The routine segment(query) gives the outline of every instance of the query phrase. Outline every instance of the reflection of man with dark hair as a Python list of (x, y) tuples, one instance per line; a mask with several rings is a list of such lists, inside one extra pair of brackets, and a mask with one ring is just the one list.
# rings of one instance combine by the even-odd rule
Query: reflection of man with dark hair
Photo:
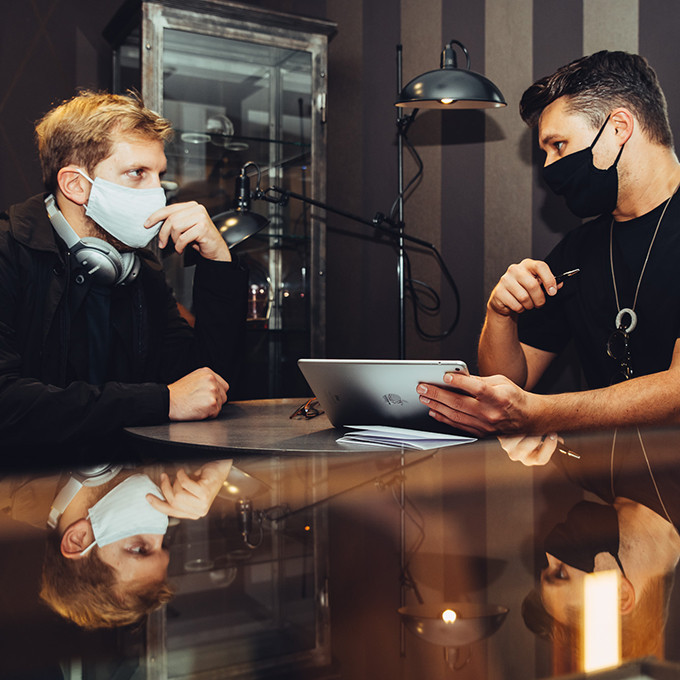
[(52, 527), (48, 535), (44, 562), (41, 597), (59, 614), (86, 628), (114, 627), (136, 622), (170, 599), (173, 591), (167, 581), (168, 549), (163, 543), (169, 517), (197, 519), (206, 515), (231, 470), (231, 460), (208, 462), (190, 474), (180, 468), (172, 482), (166, 473), (161, 473), (160, 488), (147, 475), (136, 470), (112, 470), (113, 478), (106, 471), (99, 477), (75, 475), (58, 483), (42, 481), (12, 486), (11, 480), (2, 483), (10, 492), (2, 507), (20, 520), (27, 509), (32, 516), (31, 523), (36, 523), (37, 513), (26, 507), (25, 498), (33, 497), (35, 507), (42, 507), (43, 519), (48, 506), (38, 498), (46, 493), (54, 498), (47, 523)]
[(674, 526), (646, 506), (626, 498), (617, 498), (612, 506), (584, 501), (570, 511), (565, 522), (555, 527), (545, 541), (547, 564), (542, 570), (538, 589), (530, 594), (523, 604), (523, 616), (529, 628), (537, 634), (554, 640), (558, 648), (567, 649), (573, 664), (579, 657), (582, 620), (584, 576), (588, 573), (613, 569), (620, 572), (620, 609), (622, 632), (622, 655), (625, 660), (652, 655), (664, 659), (664, 632), (675, 572), (680, 556), (680, 538)]
[(553, 640), (557, 650), (566, 651), (571, 665), (558, 670), (564, 672), (576, 669), (580, 643), (584, 576), (595, 571), (615, 570), (620, 573), (620, 609), (622, 629), (622, 656), (628, 659), (651, 655), (664, 658), (664, 632), (675, 574), (680, 557), (680, 469), (676, 461), (676, 445), (669, 431), (636, 430), (569, 437), (569, 456), (556, 451), (558, 438), (531, 436), (498, 438), (510, 459), (531, 466), (548, 464), (551, 460), (575, 484), (600, 498), (602, 503), (583, 501), (570, 510), (565, 520), (550, 532), (544, 542), (547, 563), (541, 571), (539, 586), (524, 600), (523, 613), (526, 623), (533, 632)]

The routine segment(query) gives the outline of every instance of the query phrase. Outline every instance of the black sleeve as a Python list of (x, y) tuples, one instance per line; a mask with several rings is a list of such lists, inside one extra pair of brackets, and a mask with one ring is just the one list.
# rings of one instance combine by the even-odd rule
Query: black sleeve
[[(23, 447), (41, 443), (48, 444), (68, 442), (94, 436), (104, 436), (125, 426), (157, 423), (166, 420), (169, 407), (169, 394), (166, 386), (161, 384), (142, 384), (128, 385), (114, 382), (98, 387), (82, 382), (74, 382), (64, 387), (53, 385), (48, 379), (40, 380), (39, 369), (42, 359), (40, 355), (43, 330), (25, 319), (43, 319), (44, 299), (50, 297), (50, 286), (43, 287), (41, 282), (52, 275), (52, 267), (30, 267), (34, 257), (16, 245), (4, 229), (0, 236), (0, 448)], [(26, 352), (32, 352), (32, 368), (27, 370)]]
[[(161, 346), (154, 344), (151, 352), (158, 355), (151, 361), (161, 370), (154, 370), (151, 379), (133, 383), (109, 382), (99, 387), (78, 380), (61, 388), (39, 378), (39, 360), (34, 361), (35, 368), (27, 373), (23, 353), (27, 351), (25, 339), (17, 328), (22, 306), (26, 304), (22, 290), (52, 268), (24, 266), (27, 276), (20, 275), (19, 257), (33, 263), (33, 257), (15, 244), (5, 231), (0, 241), (0, 447), (18, 448), (44, 444), (93, 443), (127, 426), (149, 425), (168, 421), (169, 393), (167, 385), (197, 367), (207, 365), (225, 377), (238, 365), (238, 353), (245, 328), (247, 272), (236, 263), (199, 262), (196, 274), (196, 311), (198, 320), (194, 332), (180, 316), (174, 298), (160, 270), (152, 277), (162, 297), (152, 297), (154, 305), (163, 300), (158, 309), (149, 310), (150, 315), (160, 320), (157, 330), (160, 334)], [(32, 332), (40, 334), (43, 330), (37, 323)], [(37, 292), (44, 289), (36, 285)]]
[(235, 380), (242, 358), (246, 324), (248, 271), (237, 262), (217, 262), (198, 258), (193, 285), (193, 313), (196, 317), (193, 330), (179, 314), (174, 296), (166, 284), (165, 313), (165, 332), (162, 342), (162, 359), (159, 378), (162, 382), (171, 383), (199, 367), (208, 366), (230, 383)]
[(202, 362), (211, 367), (229, 382), (234, 381), (242, 360), (246, 328), (248, 272), (237, 260), (230, 263), (203, 261), (197, 265), (194, 281), (194, 312), (196, 316), (195, 333), (202, 352)]

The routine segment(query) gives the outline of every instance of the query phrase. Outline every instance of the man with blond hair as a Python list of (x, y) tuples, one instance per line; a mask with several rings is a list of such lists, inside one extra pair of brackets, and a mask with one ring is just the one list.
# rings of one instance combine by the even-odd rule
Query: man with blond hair
[[(48, 461), (122, 455), (118, 435), (125, 426), (156, 424), (172, 420), (199, 420), (216, 416), (227, 399), (245, 323), (247, 272), (231, 259), (230, 251), (202, 205), (194, 202), (166, 205), (161, 179), (166, 169), (164, 145), (172, 133), (170, 122), (145, 107), (137, 97), (84, 92), (48, 112), (35, 126), (46, 194), (33, 197), (0, 215), (0, 439), (4, 453), (16, 453), (24, 462), (32, 456)], [(146, 247), (155, 237), (160, 248), (170, 245), (196, 263), (193, 310), (197, 320), (193, 329), (182, 318), (157, 260)]]

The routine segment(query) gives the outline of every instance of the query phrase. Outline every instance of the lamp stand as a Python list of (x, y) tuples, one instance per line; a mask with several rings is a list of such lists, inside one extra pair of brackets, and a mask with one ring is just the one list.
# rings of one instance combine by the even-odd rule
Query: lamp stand
[[(404, 220), (404, 178), (403, 145), (404, 123), (405, 116), (401, 107), (397, 107), (397, 137), (398, 185), (398, 260), (397, 264), (399, 316), (398, 322), (399, 332), (399, 359), (405, 359), (405, 291)], [(401, 96), (402, 86), (402, 45), (398, 44), (396, 48), (397, 88), (397, 96)]]

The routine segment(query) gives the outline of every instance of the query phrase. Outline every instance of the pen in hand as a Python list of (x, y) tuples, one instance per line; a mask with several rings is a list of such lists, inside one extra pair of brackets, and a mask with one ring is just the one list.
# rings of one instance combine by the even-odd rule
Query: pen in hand
[(557, 285), (562, 282), (566, 279), (579, 273), (581, 268), (577, 268), (565, 272), (556, 276), (555, 279)]
[(558, 446), (556, 450), (563, 454), (573, 458), (580, 459), (581, 457), (580, 455), (573, 451), (567, 448), (560, 446)]
[[(576, 459), (580, 459), (581, 457), (580, 455), (567, 447), (566, 448), (560, 440), (555, 450), (565, 455)], [(542, 445), (549, 436), (545, 433), (541, 438), (540, 442)]]

